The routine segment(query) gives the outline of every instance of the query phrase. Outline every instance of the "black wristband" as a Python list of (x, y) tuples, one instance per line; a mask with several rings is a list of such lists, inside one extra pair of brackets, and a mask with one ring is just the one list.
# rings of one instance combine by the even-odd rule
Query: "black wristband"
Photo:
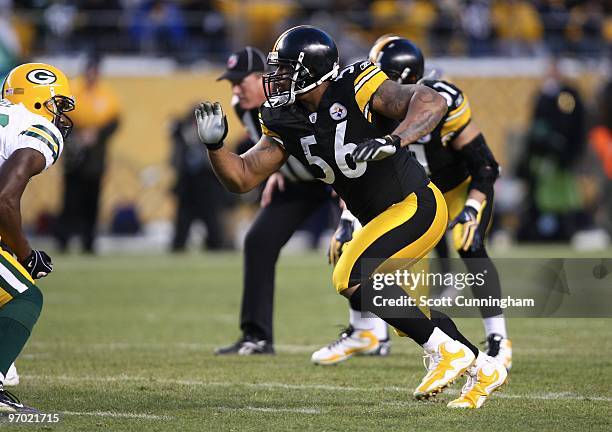
[(401, 139), (398, 135), (390, 134), (385, 137), (391, 144), (398, 148), (401, 147)]
[(214, 151), (219, 149), (223, 147), (225, 142), (221, 141), (215, 144), (206, 144), (207, 149), (211, 151)]

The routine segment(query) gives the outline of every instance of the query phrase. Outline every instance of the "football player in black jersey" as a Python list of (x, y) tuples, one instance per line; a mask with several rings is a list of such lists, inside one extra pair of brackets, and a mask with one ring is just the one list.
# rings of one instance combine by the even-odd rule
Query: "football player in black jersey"
[[(300, 225), (311, 215), (331, 202), (331, 188), (315, 179), (297, 159), (289, 158), (279, 171), (270, 176), (263, 191), (260, 209), (245, 238), (243, 292), (240, 319), (241, 337), (233, 344), (214, 350), (217, 355), (234, 354), (245, 355), (274, 353), (273, 338), (273, 307), (275, 268), (280, 251)], [(248, 46), (228, 57), (226, 70), (218, 79), (231, 82), (233, 95), (232, 104), (236, 113), (246, 130), (251, 141), (244, 151), (258, 141), (262, 134), (258, 113), (258, 109), (266, 100), (262, 83), (262, 76), (265, 71), (265, 57), (260, 51), (252, 47)]]
[[(337, 291), (348, 298), (353, 309), (374, 313), (424, 347), (429, 363), (428, 372), (414, 392), (417, 399), (433, 397), (475, 364), (479, 367), (474, 388), (478, 389), (477, 405), (465, 404), (462, 396), (448, 405), (452, 407), (478, 407), (504, 382), (507, 374), (506, 369), (470, 343), (446, 316), (443, 331), (430, 317), (430, 310), (412, 305), (408, 295), (414, 294), (391, 282), (375, 294), (375, 275), (386, 275), (417, 261), (427, 254), (444, 234), (449, 219), (443, 195), (429, 180), (422, 166), (403, 147), (430, 133), (447, 113), (447, 103), (436, 91), (421, 85), (402, 85), (389, 79), (379, 68), (368, 61), (355, 63), (340, 71), (338, 53), (335, 43), (327, 33), (312, 26), (299, 26), (288, 30), (279, 37), (268, 57), (268, 64), (277, 68), (263, 78), (267, 102), (260, 110), (263, 136), (251, 150), (239, 156), (222, 147), (228, 126), (220, 104), (203, 103), (196, 111), (200, 139), (207, 146), (212, 164), (219, 178), (233, 192), (247, 192), (280, 168), (289, 155), (296, 157), (319, 179), (332, 186), (364, 226), (345, 248), (334, 270), (333, 281)], [(389, 125), (398, 123), (394, 130), (390, 130)]]
[[(458, 87), (448, 81), (433, 79), (423, 79), (424, 69), (424, 58), (419, 48), (408, 40), (397, 36), (383, 36), (372, 47), (369, 59), (384, 71), (390, 79), (402, 84), (414, 84), (418, 82), (435, 90), (446, 99), (448, 111), (433, 131), (407, 147), (428, 172), (433, 182), (443, 193), (448, 207), (451, 232), (456, 250), (463, 259), (470, 272), (486, 274), (486, 285), (473, 289), (474, 298), (501, 298), (501, 291), (499, 277), (495, 266), (488, 256), (484, 243), (487, 230), (491, 224), (494, 194), (493, 186), (499, 172), (498, 165), (488, 147), (482, 134), (471, 118), (471, 111), (468, 99)], [(315, 352), (312, 359), (316, 364), (333, 364), (348, 359), (355, 351), (354, 347), (363, 344), (362, 332), (377, 325), (378, 318), (367, 319), (351, 310), (349, 331), (331, 344)], [(499, 361), (509, 370), (512, 364), (511, 342), (508, 338), (502, 309), (498, 307), (482, 307), (480, 310), (485, 328), (488, 354)], [(340, 255), (345, 243), (350, 241), (351, 226), (347, 226), (351, 215), (344, 212), (343, 221), (332, 240), (332, 262)]]

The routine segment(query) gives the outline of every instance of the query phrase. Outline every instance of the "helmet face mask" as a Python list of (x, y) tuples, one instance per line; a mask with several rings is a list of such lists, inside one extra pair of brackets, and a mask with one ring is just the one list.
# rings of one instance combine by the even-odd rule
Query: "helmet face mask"
[(72, 130), (73, 126), (73, 121), (64, 113), (73, 111), (75, 107), (75, 103), (73, 99), (69, 97), (61, 95), (56, 95), (45, 101), (44, 106), (53, 116), (52, 123), (58, 128), (64, 139), (68, 136)]
[(270, 107), (275, 108), (293, 104), (296, 100), (296, 96), (309, 92), (324, 82), (336, 77), (339, 70), (337, 50), (335, 44), (329, 35), (318, 29), (308, 26), (298, 26), (287, 31), (280, 36), (268, 56), (267, 63), (276, 69), (272, 72), (263, 75), (263, 84), (265, 96)]
[(296, 85), (300, 82), (299, 78), (306, 70), (299, 61), (279, 60), (277, 52), (271, 52), (268, 57), (268, 64), (277, 68), (273, 71), (263, 75), (263, 80), (264, 92), (269, 105), (274, 108), (294, 103), (296, 94)]

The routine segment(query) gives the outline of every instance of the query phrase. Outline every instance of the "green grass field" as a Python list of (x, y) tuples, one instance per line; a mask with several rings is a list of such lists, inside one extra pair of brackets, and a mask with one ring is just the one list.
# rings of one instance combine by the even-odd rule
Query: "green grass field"
[[(578, 319), (514, 319), (508, 323), (516, 352), (509, 384), (478, 411), (451, 411), (443, 404), (459, 392), (460, 384), (438, 397), (439, 402), (416, 402), (410, 394), (424, 374), (420, 352), (412, 342), (395, 338), (390, 358), (360, 357), (334, 367), (315, 367), (309, 361), (311, 352), (336, 336), (338, 325), (347, 323), (346, 303), (330, 286), (330, 271), (321, 255), (285, 256), (279, 261), (276, 302), (276, 357), (214, 357), (213, 348), (236, 339), (241, 287), (241, 259), (239, 253), (218, 255), (80, 257), (76, 256), (56, 257), (56, 273), (40, 283), (45, 296), (45, 307), (37, 328), (17, 364), (23, 381), (14, 391), (24, 402), (50, 413), (61, 413), (60, 423), (44, 425), (46, 431), (128, 431), (364, 430), (441, 431), (452, 430), (612, 431), (612, 339), (609, 332), (612, 320)], [(459, 324), (474, 341), (483, 339), (481, 320), (464, 318)], [(516, 256), (554, 254), (546, 248), (515, 251)], [(0, 424), (0, 428), (33, 430), (37, 426)]]

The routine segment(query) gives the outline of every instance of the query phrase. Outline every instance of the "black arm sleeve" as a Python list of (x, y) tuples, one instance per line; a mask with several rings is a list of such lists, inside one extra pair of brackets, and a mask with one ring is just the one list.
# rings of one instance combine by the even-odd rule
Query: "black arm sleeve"
[(470, 188), (478, 190), (486, 194), (491, 190), (496, 180), (499, 176), (499, 166), (492, 153), (487, 145), (483, 135), (480, 134), (470, 142), (461, 148), (459, 152), (462, 158), (466, 163), (469, 172), (472, 178)]

